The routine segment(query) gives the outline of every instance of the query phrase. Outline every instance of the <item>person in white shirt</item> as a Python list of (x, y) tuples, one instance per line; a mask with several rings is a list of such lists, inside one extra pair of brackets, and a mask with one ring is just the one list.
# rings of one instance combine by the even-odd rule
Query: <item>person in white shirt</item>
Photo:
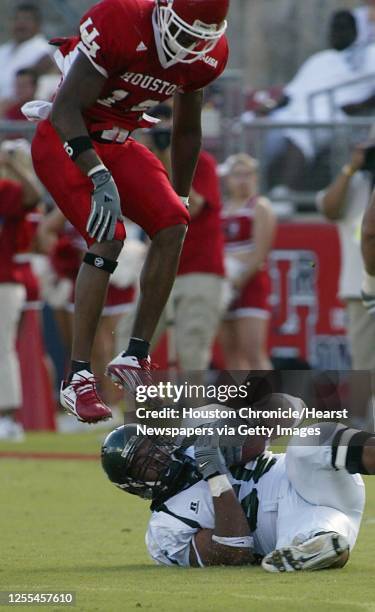
[(351, 348), (353, 369), (358, 370), (375, 369), (375, 318), (370, 317), (362, 302), (361, 296), (363, 265), (361, 254), (361, 227), (363, 216), (369, 204), (374, 180), (374, 173), (370, 171), (371, 161), (371, 148), (359, 144), (353, 151), (350, 162), (343, 167), (340, 173), (326, 190), (319, 192), (317, 199), (317, 205), (326, 218), (337, 223), (340, 238), (341, 252), (341, 271), (339, 285), (339, 297), (345, 302), (348, 322), (348, 332)]
[(353, 10), (353, 13), (356, 19), (358, 31), (357, 43), (365, 45), (375, 43), (375, 0), (368, 0), (363, 5)]
[(51, 59), (51, 49), (46, 38), (41, 32), (41, 14), (39, 9), (35, 4), (24, 3), (17, 6), (14, 13), (11, 34), (11, 39), (7, 42), (0, 46), (0, 64), (1, 68), (0, 91), (0, 110), (6, 101), (11, 101), (14, 95), (14, 83), (15, 75), (20, 69), (27, 68), (33, 68), (38, 75), (44, 74), (53, 68), (53, 63)]
[[(272, 111), (270, 117), (276, 121), (310, 123), (336, 120), (344, 122), (347, 116), (366, 112), (375, 106), (375, 44), (364, 46), (356, 44), (357, 34), (357, 25), (353, 14), (348, 11), (337, 11), (331, 19), (329, 39), (329, 48), (313, 55), (305, 61), (292, 80), (284, 89), (283, 99), (272, 109), (268, 107), (268, 112)], [(276, 164), (281, 183), (295, 189), (303, 188), (304, 176), (302, 171), (306, 161), (312, 161), (322, 149), (329, 146), (333, 132), (329, 129), (310, 130), (302, 128), (286, 128), (281, 130), (272, 130), (267, 142), (267, 151), (270, 164)], [(319, 93), (322, 89), (337, 88), (333, 97), (333, 109), (327, 93)], [(361, 77), (366, 78), (361, 82), (352, 82)]]

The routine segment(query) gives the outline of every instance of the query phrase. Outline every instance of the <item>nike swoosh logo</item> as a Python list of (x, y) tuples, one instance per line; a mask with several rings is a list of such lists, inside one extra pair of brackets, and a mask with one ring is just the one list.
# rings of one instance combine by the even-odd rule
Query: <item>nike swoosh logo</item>
[(302, 557), (297, 561), (304, 563), (312, 560), (316, 558), (321, 554), (319, 553), (315, 554), (308, 557)]
[(205, 467), (205, 466), (209, 464), (209, 461), (207, 461), (203, 463), (200, 463), (198, 467), (200, 468), (198, 469), (201, 469)]

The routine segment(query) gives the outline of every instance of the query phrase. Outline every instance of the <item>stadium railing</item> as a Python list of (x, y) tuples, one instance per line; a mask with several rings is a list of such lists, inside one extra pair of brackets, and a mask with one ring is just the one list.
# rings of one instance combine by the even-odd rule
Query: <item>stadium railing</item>
[(25, 121), (5, 120), (0, 120), (0, 139), (3, 140), (9, 137), (14, 138), (16, 135), (30, 140), (32, 137), (36, 128), (36, 123), (33, 123), (26, 120)]
[(321, 129), (330, 131), (329, 146), (324, 151), (324, 155), (316, 175), (309, 176), (309, 187), (304, 191), (290, 192), (288, 198), (302, 211), (312, 211), (316, 196), (316, 192), (326, 186), (348, 160), (355, 144), (366, 141), (370, 130), (375, 125), (375, 117), (358, 117), (340, 121), (308, 122), (284, 122), (267, 119), (256, 118), (248, 123), (244, 123), (241, 118), (234, 119), (224, 119), (222, 125), (221, 150), (215, 150), (218, 157), (223, 159), (230, 155), (240, 151), (249, 153), (258, 159), (260, 166), (261, 187), (263, 192), (268, 192), (269, 188), (267, 184), (265, 170), (269, 162), (266, 144), (267, 136), (273, 131), (280, 131), (284, 132), (289, 129), (298, 130), (307, 130), (312, 135)]
[[(265, 169), (267, 165), (266, 137), (274, 130), (282, 130), (295, 129), (308, 130), (311, 134), (318, 130), (327, 130), (331, 132), (329, 149), (326, 151), (324, 173), (326, 180), (324, 185), (320, 183), (322, 176), (317, 176), (316, 181), (305, 190), (296, 192), (290, 191), (287, 198), (296, 206), (300, 212), (313, 212), (317, 191), (325, 186), (348, 160), (352, 148), (356, 143), (367, 140), (368, 134), (375, 123), (375, 117), (348, 118), (344, 121), (306, 122), (279, 122), (268, 119), (255, 119), (250, 123), (245, 124), (240, 118), (232, 118), (228, 110), (231, 106), (229, 88), (225, 95), (229, 97), (226, 105), (221, 111), (220, 131), (216, 137), (205, 138), (205, 145), (217, 158), (220, 163), (229, 155), (240, 152), (246, 152), (257, 158), (260, 163), (261, 190), (266, 194), (269, 190), (266, 180)], [(8, 138), (23, 137), (31, 141), (36, 125), (30, 122), (0, 120), (0, 141)]]
[(372, 82), (375, 88), (375, 72), (364, 76), (348, 80), (339, 85), (327, 88), (323, 88), (311, 94), (307, 98), (308, 114), (311, 121), (316, 121), (314, 103), (317, 98), (323, 96), (327, 96), (330, 112), (330, 120), (334, 120), (337, 111), (338, 105), (336, 101), (336, 96), (340, 91), (352, 86), (368, 83)]

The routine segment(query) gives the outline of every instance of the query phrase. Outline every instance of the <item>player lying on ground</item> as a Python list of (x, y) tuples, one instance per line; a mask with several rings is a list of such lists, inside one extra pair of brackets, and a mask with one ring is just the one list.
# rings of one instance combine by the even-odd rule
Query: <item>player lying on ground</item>
[(136, 436), (136, 425), (122, 426), (108, 435), (102, 446), (102, 465), (110, 480), (122, 490), (151, 500), (152, 515), (146, 535), (146, 543), (151, 557), (159, 564), (187, 567), (203, 567), (213, 565), (242, 565), (253, 564), (262, 557), (262, 567), (268, 572), (279, 572), (344, 567), (356, 542), (364, 508), (365, 498), (364, 485), (360, 473), (375, 473), (375, 435), (351, 429), (336, 423), (321, 423), (321, 437), (318, 441), (293, 439), (284, 454), (276, 454), (266, 451), (244, 465), (233, 465), (234, 449), (221, 449), (209, 439), (198, 438), (194, 445), (186, 449), (178, 448), (169, 442)]
[[(71, 373), (61, 389), (61, 404), (81, 421), (94, 422), (111, 417), (111, 411), (98, 396), (90, 364), (93, 341), (104, 302), (110, 274), (114, 271), (126, 234), (122, 219), (123, 214), (142, 227), (153, 241), (141, 277), (141, 294), (129, 348), (110, 363), (107, 370), (109, 376), (132, 392), (137, 384), (147, 384), (150, 377), (149, 345), (173, 284), (189, 217), (187, 209), (189, 194), (201, 143), (201, 121), (202, 89), (221, 74), (227, 62), (228, 50), (225, 34), (229, 0), (104, 0), (91, 8), (81, 20), (80, 36), (52, 41), (59, 48), (54, 57), (64, 77), (54, 101), (50, 117), (39, 124), (33, 143), (33, 160), (37, 174), (64, 214), (85, 239), (89, 248), (76, 281), (74, 330)], [(172, 146), (173, 174), (172, 185), (163, 166), (147, 148), (128, 136), (133, 130), (156, 124), (145, 112), (159, 103), (174, 96), (174, 116)], [(26, 109), (30, 117), (45, 115), (46, 104), (31, 104)]]

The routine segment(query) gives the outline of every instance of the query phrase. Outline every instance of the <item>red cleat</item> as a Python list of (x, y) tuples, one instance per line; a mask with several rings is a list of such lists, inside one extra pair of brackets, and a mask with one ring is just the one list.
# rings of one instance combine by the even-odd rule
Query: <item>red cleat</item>
[(87, 370), (83, 370), (74, 374), (70, 383), (63, 381), (60, 391), (60, 403), (68, 412), (76, 417), (79, 421), (89, 423), (94, 423), (112, 418), (112, 413), (109, 407), (107, 407), (99, 397), (97, 393), (95, 376)]
[(150, 357), (139, 359), (134, 356), (126, 356), (122, 353), (109, 363), (106, 369), (106, 375), (109, 376), (116, 385), (123, 387), (132, 395), (136, 395), (136, 390), (138, 386), (148, 386), (153, 384), (151, 373), (151, 370), (155, 368), (152, 366)]

